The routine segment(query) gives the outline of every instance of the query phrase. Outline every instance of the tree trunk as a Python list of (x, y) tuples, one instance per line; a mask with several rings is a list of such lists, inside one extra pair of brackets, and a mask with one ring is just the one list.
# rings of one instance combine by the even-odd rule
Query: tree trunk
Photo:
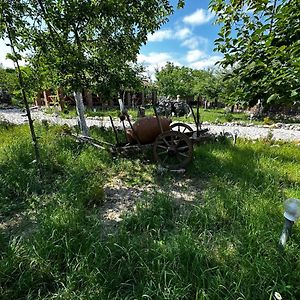
[(126, 107), (129, 107), (127, 108), (131, 107), (131, 101), (130, 92), (126, 92), (126, 104), (125, 102)]
[(90, 91), (86, 90), (85, 91), (85, 95), (86, 101), (88, 108), (93, 108), (93, 100), (92, 93)]
[(78, 92), (74, 92), (74, 96), (76, 104), (76, 109), (78, 117), (79, 125), (83, 135), (85, 136), (89, 136), (88, 128), (86, 122), (84, 114), (84, 109), (83, 98), (82, 93), (77, 91)]
[(114, 105), (114, 102), (112, 97), (110, 97), (109, 101), (109, 105), (111, 109)]
[(64, 112), (65, 106), (64, 98), (63, 96), (63, 92), (61, 88), (60, 87), (57, 91), (57, 96), (59, 100), (59, 104), (62, 112), (63, 110)]
[[(21, 88), (22, 96), (24, 104), (26, 110), (26, 114), (28, 119), (29, 126), (32, 140), (35, 153), (36, 162), (38, 171), (40, 176), (42, 176), (41, 160), (40, 155), (39, 147), (37, 137), (34, 128), (33, 120), (32, 119), (28, 101), (25, 89), (25, 86), (22, 74), (18, 60), (16, 58), (15, 63), (17, 70), (18, 76), (18, 80)], [(7, 24), (7, 29), (8, 37), (10, 42), (10, 46), (12, 50), (14, 57), (18, 57), (14, 46), (14, 42), (11, 35), (10, 30), (10, 28), (11, 24)]]
[(42, 106), (41, 93), (42, 92), (38, 92), (37, 94), (35, 103), (37, 107), (38, 106), (40, 108)]
[(214, 108), (217, 109), (218, 107), (218, 101), (219, 100), (215, 99), (214, 104)]
[(46, 107), (49, 107), (49, 102), (50, 104), (51, 100), (49, 96), (50, 96), (50, 94), (49, 90), (44, 90), (43, 95), (44, 93), (44, 103)]
[(145, 104), (145, 95), (144, 91), (142, 91), (141, 96), (142, 106), (146, 105)]

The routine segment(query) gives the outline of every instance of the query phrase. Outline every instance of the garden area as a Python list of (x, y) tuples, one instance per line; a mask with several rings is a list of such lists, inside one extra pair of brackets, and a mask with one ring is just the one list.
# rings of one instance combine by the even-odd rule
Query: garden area
[(25, 0), (21, 1), (0, 1), (0, 53), (10, 51), (5, 58), (0, 56), (0, 299), (63, 299), (95, 299), (243, 300), (257, 299), (266, 300), (300, 300), (300, 225), (297, 221), (300, 216), (300, 93), (299, 85), (300, 63), (299, 25), (300, 13), (298, 0), (266, 0), (252, 1), (218, 0), (191, 2), (182, 0), (124, 1), (57, 1)]
[[(217, 108), (205, 109), (201, 107), (199, 111), (202, 123), (222, 124), (227, 123), (235, 123), (238, 125), (245, 125), (249, 124), (256, 125), (271, 125), (277, 123), (296, 124), (300, 124), (300, 120), (298, 115), (294, 116), (290, 116), (281, 114), (271, 117), (266, 116), (258, 118), (253, 118), (250, 111), (238, 111), (230, 112), (224, 108)], [(114, 108), (102, 109), (96, 107), (92, 109), (87, 108), (85, 111), (85, 117), (98, 117), (103, 118), (111, 116), (114, 118), (118, 118), (120, 114), (120, 108)], [(51, 107), (41, 110), (45, 113), (51, 115), (57, 115), (65, 119), (76, 118), (77, 114), (75, 109), (71, 107), (63, 111)], [(194, 123), (194, 119), (192, 114), (180, 116), (173, 115), (169, 117), (175, 122)], [(133, 119), (137, 119), (138, 115), (138, 108), (129, 108), (128, 113)], [(145, 111), (145, 116), (151, 116), (154, 114), (153, 109), (149, 104)], [(194, 106), (193, 111), (196, 116), (197, 110)]]
[[(79, 144), (63, 134), (63, 128), (56, 126), (46, 127), (40, 124), (36, 126), (40, 136), (42, 174), (37, 173), (29, 134), (26, 126), (1, 127), (0, 138), (1, 259), (0, 265), (1, 299), (246, 299), (272, 299), (276, 292), (281, 294), (284, 299), (298, 299), (300, 294), (298, 282), (300, 230), (297, 223), (294, 227), (293, 234), (284, 252), (278, 252), (277, 244), (283, 223), (283, 201), (289, 197), (300, 198), (299, 147), (291, 143), (238, 140), (236, 145), (210, 143), (195, 147), (194, 159), (185, 174), (160, 173), (149, 155), (134, 158), (112, 157), (106, 151)], [(122, 211), (119, 219), (105, 217), (104, 209), (115, 193), (121, 193), (121, 188), (131, 194), (132, 208)], [(106, 140), (111, 138), (112, 132), (94, 128), (91, 132), (92, 136)]]
[[(238, 112), (232, 113), (226, 112), (223, 108), (215, 109), (205, 109), (201, 108), (201, 112), (200, 113), (202, 122), (217, 123), (233, 122), (236, 121), (243, 123), (248, 123), (263, 124), (263, 120), (261, 121), (250, 120), (249, 115), (244, 112)], [(112, 108), (105, 110), (94, 108), (96, 109), (87, 109), (85, 112), (86, 117), (107, 117), (111, 116), (115, 118), (118, 118), (120, 114), (120, 108)], [(53, 108), (48, 108), (50, 109), (45, 109), (45, 113), (50, 114), (54, 114), (56, 113), (63, 118), (72, 118), (76, 117), (76, 110), (71, 108), (70, 110), (63, 112), (58, 111)], [(171, 116), (172, 121), (184, 122), (189, 123), (195, 123), (192, 114), (184, 116)], [(128, 111), (129, 115), (134, 119), (137, 119), (138, 109), (129, 108)], [(145, 116), (151, 116), (154, 114), (152, 106), (145, 110)], [(194, 112), (196, 115), (196, 108), (194, 108)]]

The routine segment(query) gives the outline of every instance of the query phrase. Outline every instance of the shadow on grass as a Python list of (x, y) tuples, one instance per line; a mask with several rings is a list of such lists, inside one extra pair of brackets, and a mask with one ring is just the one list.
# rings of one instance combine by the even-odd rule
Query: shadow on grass
[[(1, 253), (0, 268), (1, 289), (0, 296), (5, 299), (35, 298), (88, 299), (231, 299), (270, 299), (275, 291), (279, 291), (287, 299), (298, 299), (300, 291), (298, 283), (299, 266), (295, 262), (299, 255), (299, 247), (293, 242), (284, 257), (276, 252), (276, 244), (281, 228), (281, 202), (284, 194), (281, 189), (280, 181), (285, 180), (267, 157), (272, 153), (265, 146), (243, 143), (234, 146), (215, 144), (200, 146), (195, 149), (195, 159), (185, 175), (154, 176), (154, 171), (143, 166), (140, 161), (120, 159), (114, 162), (103, 152), (86, 147), (82, 152), (74, 142), (47, 136), (43, 141), (43, 155), (48, 155), (49, 159), (45, 167), (48, 173), (44, 191), (39, 200), (43, 205), (37, 205), (38, 232), (29, 240), (19, 239), (12, 240), (7, 236), (0, 239), (5, 245)], [(120, 225), (119, 231), (101, 240), (103, 228), (95, 215), (102, 203), (104, 179), (108, 179), (111, 171), (132, 185), (142, 185), (147, 182), (151, 170), (154, 184), (161, 188), (140, 203), (134, 213), (128, 215)], [(15, 178), (14, 185), (1, 191), (2, 195), (13, 192), (15, 187), (26, 205), (37, 203), (28, 200), (35, 190), (30, 184), (23, 195), (23, 181), (28, 183), (31, 168), (24, 164), (21, 178), (14, 177), (20, 164), (11, 159), (5, 168), (4, 179)], [(200, 197), (186, 205), (191, 209), (185, 209), (169, 191), (179, 182), (188, 181), (184, 186), (176, 185), (177, 190), (189, 192), (189, 188), (200, 187)], [(12, 151), (17, 162), (25, 153)], [(299, 240), (299, 230), (295, 229), (294, 238)], [(10, 164), (14, 169), (9, 171)]]

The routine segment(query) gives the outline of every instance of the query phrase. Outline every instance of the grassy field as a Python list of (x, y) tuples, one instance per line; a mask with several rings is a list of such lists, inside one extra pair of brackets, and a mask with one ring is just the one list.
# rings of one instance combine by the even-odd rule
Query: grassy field
[[(200, 112), (201, 122), (221, 123), (238, 121), (240, 122), (261, 124), (264, 122), (254, 121), (250, 121), (249, 116), (245, 113), (241, 112), (237, 113), (229, 113), (224, 111), (224, 109), (208, 109), (204, 110), (201, 107)], [(106, 117), (110, 115), (113, 117), (119, 117), (119, 110), (117, 109), (102, 110), (98, 109), (96, 111), (88, 109), (86, 111), (86, 116), (91, 117), (96, 117), (94, 116), (102, 117)], [(171, 117), (173, 121), (178, 121), (185, 122), (194, 123), (193, 116), (185, 117), (175, 117)], [(76, 117), (76, 113), (75, 109), (71, 109), (67, 112), (59, 114), (64, 118), (69, 118)], [(137, 109), (129, 109), (129, 113), (133, 118), (137, 118)], [(146, 115), (154, 115), (153, 109), (146, 109)], [(47, 113), (53, 113), (55, 109), (51, 108), (46, 110)], [(196, 115), (196, 109), (194, 109), (195, 113)]]
[[(236, 146), (217, 144), (200, 145), (194, 149), (194, 160), (184, 175), (164, 174), (159, 173), (149, 157), (134, 155), (134, 158), (112, 158), (109, 153), (79, 144), (62, 134), (62, 128), (37, 126), (43, 163), (43, 174), (41, 179), (37, 174), (27, 126), (17, 127), (0, 127), (0, 299), (196, 299), (201, 300), (228, 299), (274, 299), (274, 293), (279, 292), (284, 299), (300, 299), (299, 275), (300, 271), (300, 229), (298, 223), (294, 227), (293, 234), (284, 253), (277, 252), (277, 244), (283, 223), (283, 201), (289, 197), (300, 198), (300, 152), (298, 146), (291, 144), (274, 144), (267, 141), (238, 141)], [(111, 200), (104, 196), (104, 185), (117, 179), (129, 189), (139, 187), (145, 191), (137, 203), (136, 210), (123, 216), (123, 221), (113, 225), (114, 231), (110, 230), (100, 216), (103, 205)], [(92, 129), (92, 135), (100, 139), (111, 140), (111, 132)], [(177, 194), (194, 195), (185, 200)]]

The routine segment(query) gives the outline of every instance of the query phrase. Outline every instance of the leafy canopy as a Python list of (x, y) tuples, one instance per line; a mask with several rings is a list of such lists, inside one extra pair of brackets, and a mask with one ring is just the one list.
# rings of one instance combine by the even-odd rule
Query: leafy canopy
[(219, 34), (219, 38), (215, 41), (217, 50), (224, 53), (224, 58), (220, 64), (224, 67), (233, 66), (233, 76), (238, 76), (240, 80), (240, 87), (243, 91), (244, 96), (250, 104), (255, 104), (259, 98), (269, 105), (276, 103), (286, 103), (300, 100), (299, 94), (300, 90), (299, 80), (300, 76), (300, 28), (299, 24), (300, 16), (300, 2), (296, 0), (246, 0), (242, 1), (236, 0), (212, 0), (210, 6), (217, 16), (217, 23), (222, 25)]
[(162, 69), (156, 72), (156, 76), (159, 93), (165, 96), (170, 96), (175, 99), (178, 94), (183, 98), (193, 98), (197, 96), (203, 97), (211, 101), (217, 101), (219, 97), (222, 79), (217, 73), (210, 70), (198, 70), (186, 67), (182, 67), (176, 66), (172, 63), (168, 62)]
[[(100, 1), (74, 0), (21, 0), (8, 2), (1, 0), (2, 18), (0, 24), (0, 31), (1, 37), (7, 35), (9, 29), (19, 50), (25, 50), (30, 51), (33, 64), (38, 70), (50, 69), (55, 76), (57, 81), (73, 90), (79, 90), (83, 88), (88, 88), (100, 82), (104, 84), (113, 77), (115, 81), (123, 80), (130, 67), (130, 62), (135, 61), (141, 45), (146, 42), (148, 34), (157, 30), (164, 23), (168, 21), (167, 17), (173, 13), (174, 7), (166, 0), (105, 0)], [(182, 7), (185, 1), (178, 1), (178, 7)]]

